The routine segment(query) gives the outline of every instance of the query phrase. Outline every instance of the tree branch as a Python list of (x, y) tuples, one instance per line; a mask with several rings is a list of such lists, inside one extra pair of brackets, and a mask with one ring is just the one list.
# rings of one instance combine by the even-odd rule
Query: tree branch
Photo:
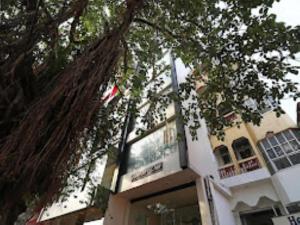
[(173, 33), (173, 32), (166, 28), (163, 28), (154, 23), (147, 20), (143, 18), (136, 18), (135, 17), (134, 22), (145, 24), (161, 32), (170, 36), (175, 39), (181, 38), (179, 36)]

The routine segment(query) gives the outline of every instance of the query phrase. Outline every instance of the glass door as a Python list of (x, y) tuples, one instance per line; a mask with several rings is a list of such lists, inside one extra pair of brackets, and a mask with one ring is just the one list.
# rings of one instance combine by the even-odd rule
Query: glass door
[(201, 221), (199, 208), (197, 202), (197, 195), (196, 190), (194, 186), (186, 188), (150, 198), (133, 203), (131, 209), (129, 221), (129, 225), (202, 225)]

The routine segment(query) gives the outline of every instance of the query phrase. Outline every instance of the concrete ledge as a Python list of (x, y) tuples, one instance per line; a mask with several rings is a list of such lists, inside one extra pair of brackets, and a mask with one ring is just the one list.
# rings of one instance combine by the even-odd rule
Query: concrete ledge
[(271, 176), (267, 168), (261, 168), (259, 169), (238, 175), (227, 178), (221, 180), (220, 183), (224, 184), (225, 186), (229, 188), (241, 186), (251, 183), (271, 178)]

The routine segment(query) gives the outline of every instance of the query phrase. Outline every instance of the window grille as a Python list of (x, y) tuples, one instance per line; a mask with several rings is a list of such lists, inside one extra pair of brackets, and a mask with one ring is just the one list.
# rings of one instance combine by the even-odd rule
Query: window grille
[(275, 172), (282, 169), (293, 166), (293, 165), (300, 164), (300, 131), (295, 129), (290, 129), (276, 134), (271, 137), (268, 137), (259, 142), (259, 146), (267, 162), (269, 168), (270, 168), (271, 172)]

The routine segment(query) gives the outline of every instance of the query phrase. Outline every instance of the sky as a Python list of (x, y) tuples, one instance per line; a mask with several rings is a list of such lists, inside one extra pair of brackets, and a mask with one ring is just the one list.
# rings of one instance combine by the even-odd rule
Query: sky
[[(289, 25), (296, 26), (296, 25), (300, 25), (300, 0), (282, 0), (278, 3), (276, 2), (273, 7), (271, 11), (273, 13), (277, 15), (277, 21), (284, 22)], [(282, 101), (282, 106), (283, 108), (290, 117), (295, 121), (296, 121), (296, 102), (295, 102), (291, 99), (286, 99)], [(296, 82), (300, 83), (300, 72), (298, 76), (287, 75)], [(300, 60), (300, 53), (298, 59)], [(295, 63), (297, 62), (292, 62)]]

